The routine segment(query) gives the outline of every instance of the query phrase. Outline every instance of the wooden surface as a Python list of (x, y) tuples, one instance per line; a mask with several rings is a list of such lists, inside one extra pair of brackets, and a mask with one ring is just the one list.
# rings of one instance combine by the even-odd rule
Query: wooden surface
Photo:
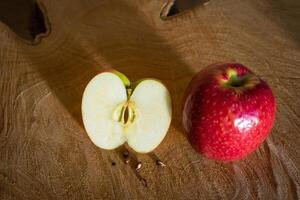
[[(300, 69), (300, 0), (214, 0), (205, 6), (198, 6), (174, 16), (165, 18), (171, 4), (166, 1), (150, 0), (88, 0), (42, 0), (40, 3), (47, 22), (47, 33), (39, 36), (34, 45), (20, 37), (7, 25), (0, 22), (0, 199), (300, 199), (300, 193)], [(197, 154), (191, 147), (181, 130), (181, 99), (185, 88), (193, 75), (204, 67), (212, 63), (230, 61), (240, 62), (248, 66), (268, 82), (274, 91), (278, 108), (275, 125), (270, 136), (257, 151), (245, 159), (234, 163), (220, 163), (208, 160)], [(138, 173), (132, 166), (124, 164), (120, 151), (105, 151), (94, 146), (83, 129), (80, 110), (82, 93), (87, 82), (102, 68), (114, 68), (126, 74), (132, 80), (150, 77), (161, 79), (166, 84), (172, 95), (174, 114), (172, 124), (164, 141), (152, 154), (136, 156), (144, 165)], [(168, 167), (162, 168), (154, 164), (156, 157), (162, 160)]]

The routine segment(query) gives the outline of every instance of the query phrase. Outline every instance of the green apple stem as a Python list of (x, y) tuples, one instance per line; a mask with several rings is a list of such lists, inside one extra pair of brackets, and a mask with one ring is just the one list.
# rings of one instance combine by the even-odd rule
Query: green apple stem
[(114, 70), (113, 69), (113, 73), (119, 77), (122, 81), (126, 88), (130, 87), (130, 82), (128, 78), (122, 73), (118, 71)]
[(129, 99), (132, 93), (132, 89), (131, 88), (127, 88), (126, 90), (127, 94), (127, 98)]
[(227, 78), (225, 79), (221, 79), (220, 83), (223, 87), (233, 89), (236, 91), (240, 91), (245, 89), (254, 87), (258, 82), (258, 78), (252, 74), (250, 73), (241, 76), (236, 73), (238, 72), (234, 69), (229, 69), (227, 72)]

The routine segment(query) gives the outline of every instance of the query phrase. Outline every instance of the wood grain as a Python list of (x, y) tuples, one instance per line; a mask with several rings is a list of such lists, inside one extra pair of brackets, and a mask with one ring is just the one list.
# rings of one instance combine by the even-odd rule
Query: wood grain
[[(243, 0), (215, 0), (210, 3), (162, 20), (161, 13), (165, 13), (171, 2), (166, 1), (134, 0), (115, 1), (117, 0), (90, 1), (70, 0), (61, 1), (44, 0), (38, 1), (44, 13), (48, 31), (38, 37), (33, 44), (21, 38), (4, 23), (0, 23), (0, 178), (0, 199), (300, 199), (300, 193), (300, 113), (300, 22), (300, 2), (296, 0)], [(221, 163), (208, 160), (197, 154), (190, 146), (181, 130), (181, 101), (184, 90), (193, 75), (209, 64), (229, 61), (239, 62), (248, 66), (268, 82), (274, 91), (278, 108), (275, 125), (270, 136), (257, 151), (245, 159), (234, 163)], [(133, 80), (149, 77), (161, 79), (166, 84), (172, 95), (174, 113), (172, 125), (165, 140), (152, 154), (136, 156), (144, 165), (138, 174), (131, 165), (124, 164), (120, 150), (112, 151), (101, 150), (92, 144), (82, 126), (80, 108), (83, 89), (89, 80), (102, 69), (112, 67), (126, 74)], [(154, 162), (157, 157), (168, 165), (164, 168), (158, 167)]]

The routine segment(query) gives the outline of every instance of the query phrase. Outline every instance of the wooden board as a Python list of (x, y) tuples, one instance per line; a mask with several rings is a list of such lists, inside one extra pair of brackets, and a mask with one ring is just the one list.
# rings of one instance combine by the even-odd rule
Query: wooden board
[[(87, 1), (77, 0), (42, 0), (40, 4), (47, 21), (47, 33), (39, 36), (34, 45), (22, 39), (4, 23), (0, 24), (0, 199), (258, 199), (300, 199), (300, 102), (300, 2), (296, 0), (224, 0), (215, 0), (204, 6), (199, 6), (164, 20), (160, 17), (167, 13), (171, 2), (152, 0), (91, 0)], [(208, 160), (197, 154), (189, 144), (181, 129), (181, 101), (184, 90), (193, 75), (201, 69), (213, 62), (239, 62), (248, 66), (268, 82), (274, 91), (278, 108), (275, 125), (270, 136), (257, 151), (242, 161), (230, 163), (221, 163)], [(174, 114), (171, 128), (163, 142), (151, 155), (137, 155), (137, 159), (144, 163), (142, 169), (137, 173), (132, 165), (125, 165), (119, 151), (105, 151), (94, 146), (83, 129), (80, 110), (82, 93), (86, 84), (99, 70), (112, 67), (126, 74), (132, 80), (150, 77), (161, 79), (166, 84), (172, 95)], [(154, 161), (158, 157), (168, 166), (163, 168), (157, 166)]]

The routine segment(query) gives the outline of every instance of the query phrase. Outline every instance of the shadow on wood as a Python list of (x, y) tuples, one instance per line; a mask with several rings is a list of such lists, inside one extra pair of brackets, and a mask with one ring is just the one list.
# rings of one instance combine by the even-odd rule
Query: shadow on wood
[(170, 3), (162, 10), (161, 14), (161, 18), (165, 20), (172, 16), (182, 13), (188, 10), (190, 10), (196, 7), (197, 6), (205, 5), (211, 0), (172, 0), (174, 1)]
[(47, 31), (43, 15), (37, 4), (34, 0), (13, 0), (9, 1), (0, 1), (0, 20), (7, 25), (19, 36), (26, 40), (33, 42), (37, 35), (42, 33), (46, 33)]
[[(79, 21), (64, 25), (59, 22), (55, 22), (54, 31), (58, 34), (54, 37), (51, 33), (48, 38), (30, 49), (28, 56), (35, 68), (47, 82), (51, 89), (60, 101), (77, 122), (82, 126), (81, 111), (81, 100), (84, 89), (90, 79), (103, 69), (108, 68), (113, 68), (124, 73), (133, 81), (145, 78), (156, 78), (162, 80), (170, 91), (173, 102), (173, 121), (172, 125), (182, 133), (181, 122), (181, 104), (183, 91), (176, 91), (174, 82), (176, 81), (175, 77), (176, 69), (184, 69), (189, 72), (189, 67), (182, 62), (174, 50), (168, 46), (167, 42), (157, 34), (155, 29), (148, 24), (146, 14), (130, 5), (128, 5), (123, 2), (118, 2), (118, 5), (112, 3), (111, 8), (99, 6), (82, 15)], [(118, 8), (118, 14), (113, 8)]]

